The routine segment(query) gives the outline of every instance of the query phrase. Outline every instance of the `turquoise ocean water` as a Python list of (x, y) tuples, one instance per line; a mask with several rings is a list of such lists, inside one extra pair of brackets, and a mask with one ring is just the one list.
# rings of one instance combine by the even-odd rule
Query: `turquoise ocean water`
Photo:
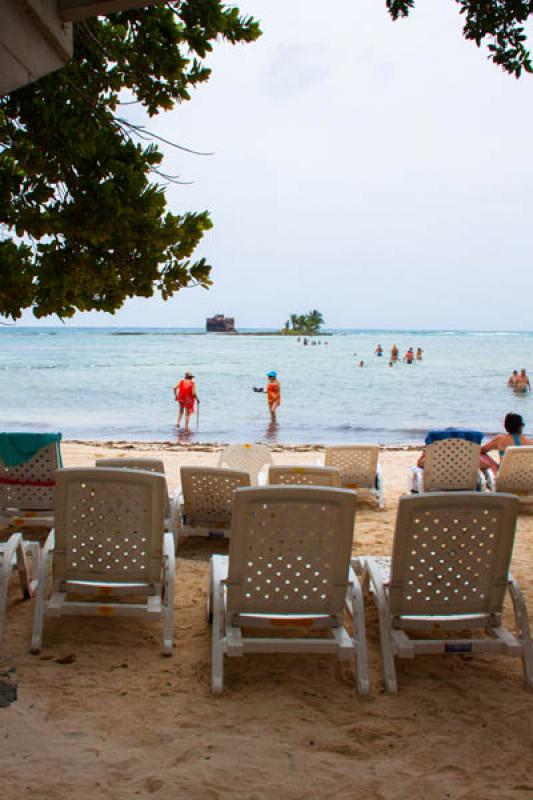
[[(533, 428), (533, 398), (516, 396), (505, 386), (512, 368), (533, 369), (533, 333), (434, 331), (336, 331), (319, 345), (305, 347), (294, 338), (270, 336), (229, 336), (174, 329), (109, 329), (4, 327), (0, 329), (0, 402), (3, 430), (60, 430), (65, 438), (177, 441), (172, 387), (187, 369), (195, 374), (201, 402), (199, 429), (194, 423), (191, 440), (217, 442), (267, 441), (306, 443), (374, 441), (382, 443), (419, 442), (428, 428), (452, 425), (474, 427), (488, 433), (500, 430), (503, 415), (510, 410), (521, 412)], [(283, 388), (277, 428), (270, 426), (265, 396), (253, 392), (251, 387), (265, 385), (265, 372), (276, 369)], [(424, 348), (424, 360), (414, 366), (399, 364), (389, 369), (388, 358), (374, 357), (375, 344), (381, 343), (387, 356), (394, 342), (403, 354), (408, 346)]]

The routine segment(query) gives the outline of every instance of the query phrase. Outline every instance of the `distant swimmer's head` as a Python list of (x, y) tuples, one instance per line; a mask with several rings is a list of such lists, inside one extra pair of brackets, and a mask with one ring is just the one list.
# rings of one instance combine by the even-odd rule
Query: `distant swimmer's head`
[(520, 374), (523, 376), (527, 375), (526, 374), (526, 370), (527, 369), (523, 368), (520, 370)]
[(270, 379), (276, 379), (277, 377), (277, 372), (275, 371), (271, 371), (267, 373), (267, 377)]
[(194, 378), (194, 375), (190, 372), (185, 372), (185, 376), (184, 374), (185, 379), (190, 380)]
[(524, 427), (525, 423), (521, 415), (514, 413), (508, 413), (505, 418), (504, 423), (504, 427), (506, 431), (510, 434), (521, 434)]

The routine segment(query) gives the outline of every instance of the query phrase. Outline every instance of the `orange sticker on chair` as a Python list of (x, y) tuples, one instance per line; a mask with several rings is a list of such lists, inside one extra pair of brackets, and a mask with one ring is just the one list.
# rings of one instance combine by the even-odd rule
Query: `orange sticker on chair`
[(304, 619), (270, 619), (270, 623), (274, 626), (281, 627), (309, 627), (313, 625), (314, 619), (310, 618)]
[(99, 606), (98, 611), (99, 615), (105, 616), (109, 616), (112, 615), (113, 611), (112, 607), (106, 606)]

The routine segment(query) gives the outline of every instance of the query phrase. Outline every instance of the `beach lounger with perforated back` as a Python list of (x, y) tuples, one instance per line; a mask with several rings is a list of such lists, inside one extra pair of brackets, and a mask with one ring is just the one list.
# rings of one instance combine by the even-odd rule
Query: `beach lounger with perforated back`
[[(56, 514), (55, 529), (49, 535), (44, 548), (36, 600), (32, 640), (32, 652), (40, 652), (44, 617), (65, 615), (138, 616), (162, 620), (162, 653), (169, 656), (172, 652), (173, 624), (173, 595), (175, 564), (173, 535), (164, 531), (165, 493), (166, 489), (164, 475), (136, 470), (93, 468), (59, 470), (56, 474)], [(51, 562), (53, 570), (53, 589), (48, 597), (48, 573)], [(79, 595), (86, 595), (87, 599), (79, 599)], [(136, 598), (133, 603), (125, 598)]]
[(355, 445), (341, 445), (329, 446), (325, 448), (325, 466), (335, 467), (340, 470), (341, 478), (341, 487), (356, 490), (359, 497), (369, 495), (377, 499), (379, 508), (384, 508), (384, 499), (383, 484), (379, 460), (379, 445), (353, 444)]
[(246, 471), (221, 468), (193, 467), (181, 467), (181, 495), (178, 516), (179, 520), (177, 530), (178, 536), (229, 537), (231, 531), (233, 499), (235, 489), (250, 486), (250, 475)]
[[(212, 624), (212, 692), (222, 692), (224, 683), (224, 658), (254, 653), (332, 653), (341, 658), (355, 660), (358, 692), (366, 694), (369, 690), (363, 602), (361, 588), (350, 567), (356, 500), (356, 494), (347, 490), (304, 486), (274, 486), (236, 490), (235, 495), (229, 556), (214, 555), (210, 565), (208, 596), (208, 614)], [(346, 631), (343, 615), (346, 607), (353, 618), (353, 636)], [(257, 627), (269, 633), (266, 637), (251, 634)], [(291, 631), (301, 631), (300, 636), (281, 635)]]
[[(353, 569), (361, 579), (365, 595), (370, 592), (378, 608), (381, 649), (386, 689), (391, 692), (397, 692), (395, 658), (414, 658), (417, 654), (480, 653), (521, 657), (526, 685), (533, 688), (533, 650), (525, 601), (517, 583), (509, 571), (512, 554), (519, 500), (511, 495), (471, 492), (452, 493), (429, 493), (420, 497), (402, 497), (399, 502), (391, 558), (360, 556), (352, 561)], [(502, 623), (503, 606), (507, 590), (512, 598), (517, 633), (513, 633)], [(468, 630), (468, 637), (456, 634)]]

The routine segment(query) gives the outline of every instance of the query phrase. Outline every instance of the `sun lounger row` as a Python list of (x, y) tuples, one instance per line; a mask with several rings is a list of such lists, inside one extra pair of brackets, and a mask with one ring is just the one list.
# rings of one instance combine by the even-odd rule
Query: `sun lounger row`
[[(359, 693), (369, 689), (364, 609), (364, 596), (371, 596), (378, 606), (382, 657), (386, 688), (396, 692), (395, 657), (412, 658), (418, 653), (494, 652), (522, 658), (526, 683), (533, 688), (533, 652), (525, 603), (517, 584), (509, 572), (519, 501), (511, 495), (469, 492), (439, 493), (400, 498), (391, 559), (352, 555), (357, 493), (335, 487), (280, 486), (242, 487), (234, 491), (229, 556), (214, 555), (209, 572), (208, 613), (212, 623), (212, 690), (223, 689), (224, 658), (255, 652), (292, 652), (333, 653), (354, 662)], [(40, 556), (31, 650), (40, 651), (45, 617), (65, 614), (145, 616), (162, 620), (162, 653), (172, 653), (173, 605), (175, 562), (173, 534), (164, 531), (166, 492), (165, 476), (154, 472), (100, 467), (57, 471), (55, 525)], [(18, 566), (26, 595), (36, 588), (29, 579), (22, 537), (16, 533), (1, 549), (0, 611), (5, 607), (6, 585), (11, 570)], [(502, 623), (503, 602), (508, 590), (513, 602), (517, 633), (513, 634)], [(427, 634), (437, 628), (440, 638), (410, 638), (410, 631)], [(468, 636), (443, 638), (441, 634), (457, 629), (468, 632)], [(303, 632), (298, 636), (280, 635), (286, 628)], [(352, 619), (351, 630), (344, 625), (345, 609)], [(253, 636), (256, 627), (270, 635)]]

